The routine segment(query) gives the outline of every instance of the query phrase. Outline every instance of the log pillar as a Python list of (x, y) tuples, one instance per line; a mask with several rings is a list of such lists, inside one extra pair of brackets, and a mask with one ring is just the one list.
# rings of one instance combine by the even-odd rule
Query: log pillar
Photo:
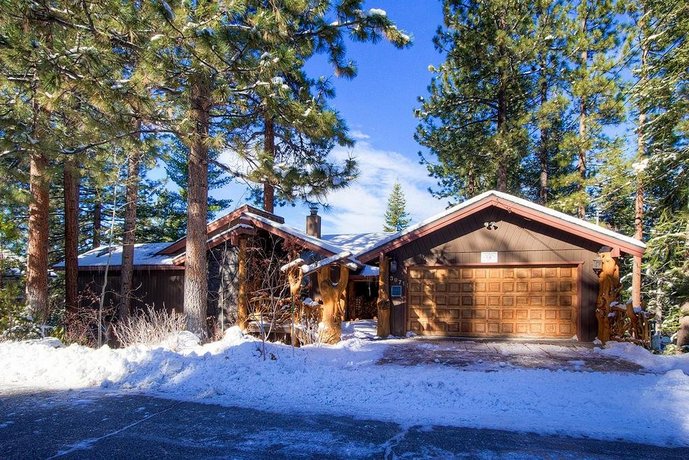
[(303, 273), (300, 266), (295, 266), (287, 273), (290, 290), (291, 310), (291, 317), (290, 338), (292, 346), (298, 346), (299, 342), (296, 335), (295, 325), (298, 320), (297, 309), (296, 309), (302, 285)]
[(346, 291), (349, 277), (349, 273), (348, 269), (345, 265), (341, 265), (339, 280), (337, 284), (333, 284), (330, 274), (330, 266), (320, 268), (317, 273), (320, 294), (323, 302), (322, 308), (321, 321), (319, 325), (319, 340), (321, 343), (332, 344), (338, 343), (341, 339), (341, 325), (344, 314), (344, 305), (342, 301), (343, 295)]
[(379, 256), (379, 284), (377, 306), (377, 335), (382, 338), (388, 337), (390, 334), (390, 316), (391, 304), (389, 294), (389, 258), (387, 258), (383, 252)]
[(601, 270), (599, 274), (599, 291), (596, 306), (596, 315), (598, 322), (598, 339), (604, 343), (610, 340), (610, 304), (617, 299), (621, 288), (618, 262), (612, 251), (599, 253), (601, 260)]
[(642, 307), (642, 296), (641, 292), (642, 278), (642, 257), (634, 255), (633, 258), (632, 283), (632, 303), (633, 307)]

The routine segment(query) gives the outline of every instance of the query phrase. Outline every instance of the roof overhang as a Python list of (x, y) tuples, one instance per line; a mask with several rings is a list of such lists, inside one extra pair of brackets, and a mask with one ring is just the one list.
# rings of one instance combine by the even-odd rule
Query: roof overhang
[(377, 258), (381, 252), (386, 253), (403, 246), (411, 242), (470, 216), (490, 207), (496, 207), (576, 236), (599, 243), (603, 246), (610, 246), (614, 252), (621, 252), (636, 256), (642, 256), (646, 246), (640, 241), (566, 214), (505, 193), (494, 191), (489, 191), (453, 207), (416, 225), (383, 240), (379, 244), (356, 256), (360, 260), (365, 263)]

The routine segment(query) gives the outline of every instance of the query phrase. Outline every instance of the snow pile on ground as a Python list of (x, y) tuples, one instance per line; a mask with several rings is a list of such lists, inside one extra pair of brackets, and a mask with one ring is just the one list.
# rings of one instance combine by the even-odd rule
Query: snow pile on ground
[(61, 390), (96, 387), (119, 391), (134, 391), (172, 398), (296, 413), (346, 415), (399, 422), (404, 425), (450, 425), (581, 436), (603, 439), (618, 439), (662, 445), (689, 446), (689, 376), (682, 371), (688, 363), (686, 358), (658, 357), (640, 349), (626, 349), (627, 345), (614, 345), (610, 348), (591, 352), (616, 355), (629, 353), (635, 361), (658, 373), (610, 373), (510, 368), (488, 373), (472, 367), (460, 368), (433, 363), (412, 366), (382, 365), (378, 362), (389, 344), (412, 342), (416, 339), (371, 340), (375, 330), (369, 323), (365, 328), (344, 327), (344, 341), (335, 346), (310, 346), (297, 349), (278, 344), (267, 344), (265, 360), (261, 353), (261, 342), (232, 328), (221, 341), (203, 345), (185, 342), (184, 347), (138, 346), (116, 350), (105, 347), (96, 350), (78, 346), (55, 348), (55, 343), (0, 343), (0, 387), (2, 391), (39, 390)]
[(659, 373), (667, 372), (676, 369), (683, 371), (685, 374), (689, 374), (689, 353), (678, 355), (656, 355), (643, 348), (630, 343), (622, 342), (608, 342), (604, 349), (596, 348), (595, 350), (605, 356), (618, 357), (637, 364), (652, 372)]

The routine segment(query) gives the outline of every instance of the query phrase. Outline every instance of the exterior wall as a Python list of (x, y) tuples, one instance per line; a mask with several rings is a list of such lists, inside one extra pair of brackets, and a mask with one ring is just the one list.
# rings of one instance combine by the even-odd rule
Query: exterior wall
[[(497, 208), (491, 207), (435, 232), (417, 239), (389, 253), (390, 257), (398, 262), (398, 272), (392, 275), (403, 284), (405, 295), (399, 299), (393, 299), (392, 320), (392, 334), (403, 336), (406, 332), (406, 316), (407, 268), (414, 265), (441, 266), (472, 264), (481, 264), (481, 252), (498, 252), (498, 264), (567, 263), (577, 263), (580, 269), (579, 316), (578, 339), (589, 342), (595, 338), (597, 327), (595, 315), (595, 306), (598, 290), (598, 279), (592, 268), (592, 262), (600, 248), (600, 244), (549, 227)], [(496, 222), (497, 230), (487, 230), (483, 222)]]
[[(165, 307), (169, 310), (173, 309), (179, 313), (183, 312), (183, 304), (184, 270), (134, 270), (133, 283), (134, 289), (132, 307), (136, 309), (144, 308), (149, 305), (159, 308)], [(97, 305), (97, 298), (101, 292), (104, 273), (100, 271), (80, 271), (78, 279), (81, 307), (88, 307)], [(105, 302), (106, 306), (115, 305), (120, 289), (120, 275), (119, 271), (110, 270), (108, 274)], [(88, 289), (90, 294), (85, 293)]]

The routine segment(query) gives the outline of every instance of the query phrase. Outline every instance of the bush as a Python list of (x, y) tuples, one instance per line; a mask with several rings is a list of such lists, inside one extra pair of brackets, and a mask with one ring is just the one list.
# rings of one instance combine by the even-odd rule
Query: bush
[(142, 344), (149, 345), (158, 344), (166, 340), (171, 334), (185, 331), (186, 327), (186, 316), (182, 314), (178, 314), (174, 310), (168, 313), (165, 309), (157, 310), (150, 306), (144, 310), (124, 321), (114, 324), (114, 333), (121, 346), (125, 347), (136, 344)]

